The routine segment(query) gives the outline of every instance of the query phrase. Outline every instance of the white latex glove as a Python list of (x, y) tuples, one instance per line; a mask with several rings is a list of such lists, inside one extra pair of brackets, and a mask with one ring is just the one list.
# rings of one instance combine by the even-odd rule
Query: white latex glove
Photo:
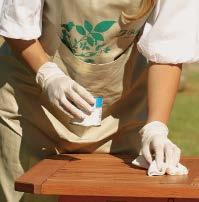
[(51, 104), (52, 104), (58, 108), (71, 118), (85, 119), (86, 115), (86, 114), (90, 114), (92, 111), (92, 106), (95, 102), (95, 100), (93, 96), (84, 88), (77, 83), (64, 73), (55, 63), (51, 62), (47, 62), (40, 67), (36, 75), (36, 81), (41, 87), (44, 92), (47, 96)]
[(166, 167), (170, 168), (175, 167), (177, 166), (180, 160), (181, 150), (167, 138), (169, 132), (167, 126), (163, 123), (158, 121), (154, 121), (145, 125), (139, 132), (142, 138), (141, 154), (145, 157), (149, 164), (151, 164), (153, 160), (153, 153), (155, 156), (155, 160), (158, 168), (160, 172), (165, 167), (165, 163), (166, 163)]

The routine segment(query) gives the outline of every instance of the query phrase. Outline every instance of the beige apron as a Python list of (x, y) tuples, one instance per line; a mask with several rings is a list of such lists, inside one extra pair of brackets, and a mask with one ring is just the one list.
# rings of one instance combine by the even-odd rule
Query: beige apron
[[(6, 201), (4, 197), (10, 202), (17, 202), (21, 196), (21, 194), (13, 192), (13, 181), (33, 164), (39, 160), (51, 154), (67, 152), (84, 153), (100, 152), (103, 153), (129, 153), (136, 157), (140, 148), (140, 141), (137, 131), (144, 125), (147, 115), (146, 108), (146, 90), (147, 72), (146, 63), (143, 57), (137, 52), (136, 45), (137, 36), (152, 9), (143, 17), (135, 21), (126, 20), (124, 13), (135, 15), (140, 8), (141, 0), (122, 0), (118, 1), (104, 0), (98, 1), (94, 0), (88, 1), (80, 0), (68, 1), (70, 0), (56, 1), (48, 0), (45, 4), (43, 18), (43, 33), (40, 40), (43, 46), (46, 51), (65, 73), (87, 89), (94, 95), (102, 95), (104, 98), (103, 116), (102, 125), (99, 127), (87, 127), (72, 125), (67, 117), (57, 109), (51, 106), (45, 96), (35, 82), (35, 76), (33, 72), (15, 58), (5, 43), (1, 46), (0, 53), (0, 154), (0, 179), (2, 190), (0, 190), (0, 201)], [(26, 195), (28, 202), (39, 201), (34, 197), (31, 198)], [(49, 201), (54, 199), (45, 199)]]

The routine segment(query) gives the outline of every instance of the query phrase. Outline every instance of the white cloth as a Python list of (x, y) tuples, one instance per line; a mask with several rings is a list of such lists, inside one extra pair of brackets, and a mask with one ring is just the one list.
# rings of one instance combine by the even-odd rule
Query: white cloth
[(173, 166), (167, 167), (166, 163), (164, 163), (164, 165), (162, 169), (160, 170), (158, 170), (157, 165), (155, 159), (149, 166), (149, 164), (142, 155), (141, 155), (132, 161), (133, 166), (134, 165), (143, 168), (148, 169), (147, 174), (150, 176), (160, 176), (165, 174), (174, 175), (187, 175), (188, 173), (188, 169), (186, 167), (179, 163), (175, 167)]
[[(151, 16), (145, 26), (144, 32), (138, 44), (138, 48), (143, 55), (149, 60), (159, 63), (190, 63), (199, 61), (199, 0), (175, 0), (177, 1), (169, 0), (159, 0)], [(0, 21), (0, 35), (12, 38), (18, 38), (27, 40), (37, 38), (41, 35), (42, 25), (42, 11), (44, 0), (25, 1), (13, 0), (0, 0), (3, 4)]]

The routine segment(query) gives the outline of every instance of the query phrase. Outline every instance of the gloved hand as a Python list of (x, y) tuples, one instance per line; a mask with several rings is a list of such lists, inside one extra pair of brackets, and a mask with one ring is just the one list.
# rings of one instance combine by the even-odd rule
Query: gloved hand
[(95, 100), (93, 96), (84, 88), (77, 83), (68, 76), (64, 74), (64, 73), (55, 63), (51, 62), (47, 62), (40, 67), (36, 75), (36, 81), (41, 87), (44, 92), (47, 96), (51, 104), (52, 104), (58, 108), (71, 118), (85, 119), (86, 115), (86, 114), (90, 114), (92, 111), (92, 106), (95, 102)]
[(165, 165), (164, 162), (165, 162), (168, 168), (172, 168), (177, 166), (180, 160), (180, 158), (181, 150), (167, 138), (169, 132), (167, 126), (163, 123), (158, 121), (154, 121), (145, 125), (139, 132), (142, 138), (142, 142), (141, 151), (142, 154), (148, 162), (150, 164), (152, 163), (153, 159), (153, 153), (155, 156), (155, 158), (158, 169), (161, 171)]

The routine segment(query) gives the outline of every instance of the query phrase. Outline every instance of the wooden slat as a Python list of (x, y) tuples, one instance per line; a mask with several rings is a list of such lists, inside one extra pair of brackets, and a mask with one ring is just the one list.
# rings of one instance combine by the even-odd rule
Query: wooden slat
[[(199, 199), (199, 185), (198, 181), (199, 177), (199, 158), (195, 157), (184, 157), (181, 162), (190, 169), (190, 174), (187, 176), (168, 176), (148, 177), (146, 174), (146, 170), (137, 168), (131, 165), (132, 156), (126, 155), (120, 155), (114, 156), (107, 154), (72, 154), (70, 155), (58, 155), (56, 160), (46, 159), (46, 168), (50, 170), (49, 174), (39, 173), (34, 169), (36, 168), (31, 169), (29, 174), (27, 173), (20, 182), (21, 187), (20, 191), (26, 191), (34, 193), (60, 195), (69, 195), (75, 197), (85, 196), (102, 197), (127, 197), (131, 198), (135, 197), (168, 198), (192, 198)], [(60, 165), (54, 169), (49, 169), (48, 160), (52, 164), (58, 164), (54, 162), (60, 162)], [(39, 179), (36, 182), (31, 179), (35, 176), (41, 175)], [(44, 162), (37, 165), (40, 166), (40, 171), (44, 166)], [(27, 188), (27, 184), (29, 184), (29, 188)]]
[(60, 168), (66, 164), (66, 162), (58, 160), (58, 161), (55, 160), (45, 159), (38, 164), (33, 167), (27, 172), (15, 181), (15, 190), (23, 192), (32, 193), (41, 193), (41, 187), (44, 182), (48, 179), (48, 177), (58, 170)]
[(171, 185), (161, 186), (155, 186), (151, 182), (151, 186), (141, 185), (127, 183), (125, 184), (119, 184), (109, 183), (111, 184), (105, 183), (107, 184), (91, 183), (87, 182), (83, 183), (78, 182), (72, 183), (73, 182), (67, 183), (57, 183), (57, 181), (51, 182), (47, 181), (42, 187), (42, 193), (44, 194), (67, 195), (71, 194), (77, 196), (104, 196), (109, 197), (113, 196), (122, 197), (126, 196), (127, 197), (142, 197), (144, 196), (156, 198), (165, 198), (169, 197), (176, 198), (199, 198), (198, 189), (192, 189), (188, 186)]

